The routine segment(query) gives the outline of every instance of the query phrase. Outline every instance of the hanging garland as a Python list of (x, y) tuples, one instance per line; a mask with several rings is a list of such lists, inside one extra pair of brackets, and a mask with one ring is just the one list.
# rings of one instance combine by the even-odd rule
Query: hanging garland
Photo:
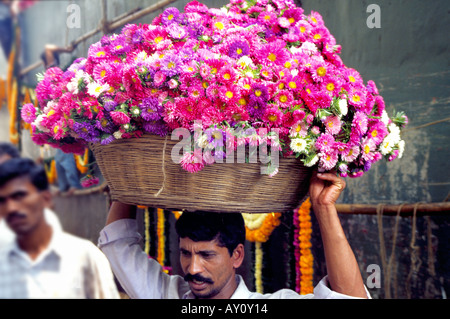
[(56, 182), (57, 178), (56, 162), (53, 158), (49, 163), (45, 163), (44, 166), (48, 180), (48, 181), (50, 184), (54, 184)]
[(311, 250), (311, 241), (312, 227), (310, 211), (311, 207), (311, 203), (309, 198), (307, 198), (300, 207), (294, 210), (294, 216), (293, 221), (295, 228), (294, 240), (296, 267), (296, 291), (301, 294), (306, 294), (313, 293), (313, 265), (314, 259)]
[(144, 223), (145, 227), (144, 228), (144, 250), (148, 257), (149, 256), (150, 256), (150, 216), (148, 207), (144, 206), (143, 208), (145, 209), (144, 214)]
[(7, 92), (6, 81), (2, 78), (0, 78), (0, 111), (3, 105), (6, 100), (7, 96)]
[(251, 242), (266, 242), (269, 238), (275, 228), (280, 225), (280, 221), (281, 213), (270, 213), (256, 214), (252, 214), (242, 213), (245, 222), (246, 232), (246, 239)]
[(280, 221), (281, 213), (271, 213), (255, 214), (241, 213), (244, 219), (246, 230), (246, 239), (251, 242), (255, 242), (255, 282), (256, 292), (263, 293), (262, 272), (263, 260), (263, 256), (262, 243), (267, 241), (275, 228), (280, 225)]
[(87, 173), (89, 169), (88, 165), (89, 161), (89, 148), (86, 148), (85, 151), (86, 152), (82, 155), (80, 155), (74, 154), (74, 157), (78, 171), (82, 174), (86, 174)]
[(157, 251), (157, 260), (160, 264), (160, 265), (164, 266), (165, 256), (165, 233), (164, 235), (165, 221), (164, 210), (160, 208), (157, 208), (157, 236), (158, 240)]

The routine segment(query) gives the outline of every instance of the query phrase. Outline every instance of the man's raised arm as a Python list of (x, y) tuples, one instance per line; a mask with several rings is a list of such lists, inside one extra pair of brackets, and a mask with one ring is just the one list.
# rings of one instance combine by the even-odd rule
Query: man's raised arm
[(309, 189), (313, 209), (318, 221), (322, 238), (327, 268), (328, 279), (331, 289), (336, 292), (347, 295), (356, 297), (367, 298), (367, 294), (364, 285), (356, 259), (343, 230), (336, 209), (335, 204), (340, 194), (345, 187), (345, 181), (332, 173), (314, 173), (311, 179), (310, 189)]

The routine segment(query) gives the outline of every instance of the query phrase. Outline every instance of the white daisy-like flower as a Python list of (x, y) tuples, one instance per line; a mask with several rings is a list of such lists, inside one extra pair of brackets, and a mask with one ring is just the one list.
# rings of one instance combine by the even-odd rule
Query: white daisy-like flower
[(317, 154), (315, 155), (314, 156), (314, 157), (303, 160), (304, 165), (307, 167), (311, 167), (315, 165), (319, 160), (319, 158)]
[(305, 151), (305, 150), (308, 145), (306, 139), (302, 138), (295, 138), (291, 140), (291, 142), (290, 146), (293, 151), (297, 153), (301, 153)]
[(338, 103), (338, 106), (340, 114), (343, 116), (347, 115), (348, 111), (348, 105), (347, 100), (343, 99), (340, 99)]

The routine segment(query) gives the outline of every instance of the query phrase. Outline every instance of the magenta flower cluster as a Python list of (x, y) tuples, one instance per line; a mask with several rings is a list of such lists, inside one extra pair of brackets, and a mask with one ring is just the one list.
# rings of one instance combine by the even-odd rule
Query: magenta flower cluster
[[(212, 127), (226, 136), (235, 128), (250, 128), (277, 131), (279, 138), (279, 150), (284, 156), (295, 155), (307, 166), (317, 165), (323, 171), (336, 170), (343, 176), (360, 176), (369, 169), (372, 163), (384, 157), (391, 160), (402, 155), (405, 143), (400, 137), (400, 130), (408, 120), (402, 112), (390, 119), (386, 112), (384, 102), (373, 80), (365, 84), (357, 71), (345, 66), (339, 55), (340, 48), (317, 12), (306, 14), (290, 0), (232, 0), (222, 9), (210, 8), (196, 1), (188, 3), (182, 12), (173, 7), (167, 9), (149, 24), (128, 24), (117, 34), (107, 35), (89, 48), (87, 58), (79, 58), (65, 71), (55, 67), (47, 70), (36, 89), (39, 106), (37, 110), (30, 104), (22, 106), (22, 118), (33, 125), (32, 140), (40, 145), (48, 144), (68, 152), (80, 153), (90, 143), (107, 144), (117, 139), (138, 138), (146, 133), (164, 136), (177, 128), (186, 128), (193, 132), (194, 122), (201, 122), (205, 130)], [(193, 168), (189, 153), (181, 164), (190, 171), (197, 171), (202, 168), (202, 160)], [(257, 136), (258, 142), (272, 140), (266, 136)], [(250, 143), (255, 141), (255, 137), (248, 137)]]

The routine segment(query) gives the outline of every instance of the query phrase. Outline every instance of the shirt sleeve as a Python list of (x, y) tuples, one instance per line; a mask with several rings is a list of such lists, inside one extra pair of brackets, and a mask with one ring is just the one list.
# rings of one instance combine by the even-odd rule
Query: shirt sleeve
[(88, 270), (89, 274), (85, 277), (89, 281), (85, 284), (90, 288), (86, 290), (89, 292), (89, 298), (100, 299), (119, 299), (120, 297), (118, 291), (110, 265), (107, 259), (103, 253), (96, 246), (89, 242), (89, 262), (90, 266)]
[[(363, 299), (361, 298), (355, 297), (339, 293), (334, 291), (329, 287), (328, 280), (328, 276), (325, 276), (317, 285), (314, 289), (314, 298), (317, 299)], [(366, 292), (367, 298), (371, 299), (370, 293), (368, 291), (366, 287), (364, 287)]]
[(130, 298), (136, 299), (138, 298), (155, 299), (168, 298), (171, 276), (167, 275), (157, 261), (150, 258), (142, 249), (140, 243), (142, 238), (137, 229), (137, 222), (133, 219), (122, 219), (114, 222), (106, 226), (100, 233), (98, 245), (110, 262), (112, 269), (118, 280)]

